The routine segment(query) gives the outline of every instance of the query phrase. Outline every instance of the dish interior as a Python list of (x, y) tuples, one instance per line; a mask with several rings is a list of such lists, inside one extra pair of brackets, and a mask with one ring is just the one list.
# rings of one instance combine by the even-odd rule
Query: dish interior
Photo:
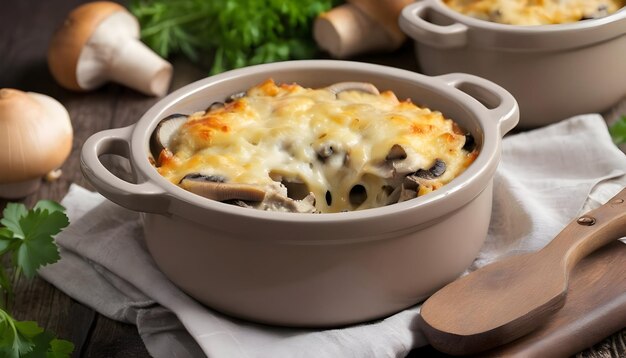
[(458, 12), (479, 19), (504, 24), (529, 26), (530, 25), (539, 25), (562, 24), (605, 17), (616, 12), (626, 5), (626, 0), (442, 0), (445, 5)]
[(264, 210), (309, 213), (327, 213), (369, 209), (406, 201), (439, 189), (466, 169), (478, 155), (474, 139), (467, 131), (440, 113), (398, 97), (390, 90), (381, 91), (367, 82), (340, 82), (324, 88), (306, 88), (294, 83), (278, 83), (268, 79), (262, 83), (190, 115), (173, 115), (162, 119), (152, 135), (151, 148), (159, 173), (184, 189), (207, 198), (239, 206)]
[[(168, 96), (161, 104), (154, 107), (144, 116), (151, 119), (139, 122), (134, 135), (133, 142), (140, 141), (144, 152), (134, 151), (134, 160), (142, 172), (169, 192), (197, 205), (209, 208), (217, 208), (234, 213), (228, 205), (220, 203), (217, 207), (204, 198), (196, 199), (196, 195), (187, 192), (168, 181), (160, 175), (148, 159), (150, 151), (150, 137), (162, 118), (177, 113), (191, 113), (208, 107), (213, 103), (260, 83), (269, 78), (279, 83), (297, 83), (305, 87), (316, 88), (325, 87), (338, 82), (365, 82), (370, 83), (382, 91), (391, 90), (400, 98), (406, 98), (418, 105), (442, 112), (446, 118), (452, 118), (460, 126), (472, 135), (475, 141), (477, 150), (482, 153), (485, 145), (489, 151), (494, 150), (497, 140), (485, 142), (485, 132), (494, 130), (486, 127), (494, 127), (498, 122), (481, 124), (480, 116), (487, 114), (475, 106), (468, 106), (462, 93), (440, 80), (402, 70), (390, 70), (382, 66), (358, 64), (351, 68), (347, 65), (336, 68), (330, 66), (316, 64), (317, 67), (303, 69), (296, 67), (277, 68), (273, 65), (271, 71), (242, 70), (217, 76), (195, 83)], [(433, 202), (459, 189), (459, 184), (473, 177), (492, 157), (479, 154), (474, 163), (464, 172), (441, 189), (409, 201), (367, 211), (391, 214), (387, 207), (397, 206), (400, 211), (411, 208), (420, 203), (424, 204)], [(491, 107), (495, 107), (498, 103), (486, 103)], [(412, 77), (422, 77), (421, 82)], [(487, 95), (486, 102), (491, 100)]]

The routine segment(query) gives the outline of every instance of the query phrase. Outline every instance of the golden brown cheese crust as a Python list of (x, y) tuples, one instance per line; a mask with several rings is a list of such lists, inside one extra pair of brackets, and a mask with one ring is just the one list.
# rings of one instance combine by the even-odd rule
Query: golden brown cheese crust
[[(439, 112), (419, 107), (408, 100), (400, 102), (392, 92), (386, 91), (378, 95), (356, 91), (342, 92), (336, 95), (326, 89), (308, 89), (295, 84), (277, 84), (269, 80), (248, 90), (247, 95), (216, 109), (192, 114), (177, 132), (168, 150), (161, 151), (158, 171), (172, 183), (179, 184), (185, 176), (194, 173), (221, 179), (228, 183), (249, 184), (272, 190), (283, 184), (290, 188), (295, 184), (313, 194), (316, 212), (335, 212), (372, 208), (399, 201), (402, 184), (412, 174), (416, 185), (409, 185), (419, 196), (439, 188), (463, 172), (477, 156), (478, 151), (462, 149), (466, 143), (465, 132)], [(435, 164), (440, 166), (436, 176), (429, 171)]]
[(587, 19), (603, 17), (615, 12), (626, 5), (626, 0), (444, 0), (444, 3), (453, 9), (464, 14), (484, 20), (506, 24), (519, 25), (540, 25), (569, 23)]

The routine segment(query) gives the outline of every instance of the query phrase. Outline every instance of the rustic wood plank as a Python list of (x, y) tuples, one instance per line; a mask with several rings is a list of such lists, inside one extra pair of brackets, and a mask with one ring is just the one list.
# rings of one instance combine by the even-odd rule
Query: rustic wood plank
[[(4, 3), (0, 21), (0, 30), (4, 34), (0, 40), (0, 87), (9, 87), (48, 94), (63, 103), (69, 111), (74, 130), (74, 139), (70, 156), (63, 166), (63, 175), (60, 180), (50, 183), (43, 183), (39, 191), (21, 200), (30, 207), (41, 198), (61, 200), (72, 182), (90, 188), (79, 170), (79, 152), (82, 144), (91, 134), (118, 124), (113, 122), (115, 105), (119, 97), (127, 94), (125, 89), (115, 85), (109, 85), (95, 92), (84, 94), (68, 92), (57, 85), (48, 71), (45, 55), (50, 36), (71, 9), (86, 1), (79, 0), (47, 1), (24, 0)], [(55, 333), (59, 337), (72, 341), (76, 346), (74, 356), (115, 356), (111, 352), (128, 357), (145, 357), (149, 356), (134, 326), (113, 321), (72, 299), (37, 276), (32, 281), (22, 277), (15, 282), (16, 300), (12, 312), (18, 320), (36, 320), (42, 327)], [(138, 107), (138, 111), (143, 111), (150, 103)], [(4, 207), (6, 202), (0, 199), (0, 208)], [(131, 99), (125, 103), (133, 108)]]
[[(56, 85), (48, 71), (45, 56), (48, 40), (58, 23), (72, 7), (78, 5), (81, 0), (40, 2), (32, 1), (15, 1), (4, 4), (0, 24), (0, 31), (3, 35), (0, 40), (0, 87), (11, 87), (23, 90), (46, 93), (62, 101), (66, 96), (61, 88)], [(76, 352), (80, 352), (87, 340), (87, 335), (97, 315), (94, 311), (78, 303), (37, 276), (32, 281), (22, 277), (15, 282), (16, 300), (12, 312), (18, 320), (35, 320), (46, 329), (52, 331), (58, 336), (72, 341), (76, 346)], [(44, 183), (41, 190), (23, 200), (26, 205), (30, 206), (39, 199), (44, 198), (60, 200), (66, 192), (71, 182), (78, 179), (79, 174), (72, 169), (76, 164), (69, 160), (65, 169), (66, 175), (60, 180), (53, 183)], [(75, 140), (73, 150), (80, 145)], [(4, 208), (5, 202), (0, 200), (0, 207)]]

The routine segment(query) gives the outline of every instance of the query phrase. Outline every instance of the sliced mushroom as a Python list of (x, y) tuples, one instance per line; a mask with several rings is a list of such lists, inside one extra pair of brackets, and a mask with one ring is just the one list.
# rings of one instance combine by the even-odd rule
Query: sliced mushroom
[(400, 189), (400, 194), (397, 202), (401, 202), (415, 198), (418, 196), (419, 187), (420, 185), (415, 176), (408, 176), (404, 178), (404, 179)]
[(315, 202), (315, 196), (311, 193), (302, 199), (300, 200), (294, 200), (288, 197), (283, 196), (276, 192), (268, 193), (263, 201), (255, 207), (257, 209), (275, 211), (306, 213), (316, 213)]
[(382, 185), (376, 196), (375, 202), (377, 203), (377, 206), (382, 206), (392, 204), (398, 202), (400, 187), (395, 187), (391, 185)]
[(400, 192), (400, 194), (397, 201), (398, 203), (403, 202), (408, 200), (413, 199), (417, 197), (417, 192), (412, 190), (405, 189), (401, 189)]
[(226, 182), (226, 178), (222, 176), (218, 175), (208, 175), (197, 173), (193, 173), (191, 174), (187, 174), (181, 181), (186, 179), (200, 181), (206, 181), (211, 182), (222, 183)]
[(385, 159), (389, 161), (392, 160), (403, 160), (407, 158), (407, 154), (403, 147), (397, 144), (394, 144), (391, 148)]
[(151, 148), (154, 158), (158, 158), (162, 150), (170, 148), (171, 140), (180, 127), (187, 121), (187, 116), (182, 114), (172, 114), (161, 120), (154, 131), (151, 138)]
[(327, 143), (324, 143), (323, 145), (319, 147), (316, 151), (318, 160), (322, 162), (325, 162), (329, 157), (333, 155), (335, 151), (332, 145)]
[[(393, 191), (386, 197), (386, 201), (384, 201), (384, 203), (387, 205), (394, 204), (398, 202), (399, 202), (399, 200), (401, 188), (400, 186), (396, 186)], [(382, 200), (378, 201), (381, 202), (383, 202)]]
[(244, 201), (240, 200), (226, 200), (228, 201), (224, 201), (224, 203), (246, 208), (250, 208), (254, 209), (255, 208)]
[(280, 184), (283, 188), (277, 188), (276, 192), (277, 191), (282, 195), (295, 200), (301, 200), (305, 198), (310, 195), (310, 191), (307, 185), (304, 181), (299, 178), (293, 178), (286, 177), (276, 172), (273, 171), (269, 173), (270, 178)]
[(348, 166), (349, 156), (349, 149), (347, 150), (337, 143), (333, 141), (328, 141), (320, 143), (316, 143), (312, 146), (315, 151), (317, 155), (317, 160), (322, 163), (329, 167), (337, 168), (346, 167)]
[(185, 176), (180, 182), (179, 186), (186, 190), (201, 196), (217, 201), (240, 200), (245, 201), (260, 202), (265, 198), (266, 192), (264, 188), (258, 185), (234, 183), (226, 183), (222, 177), (210, 175), (208, 176), (196, 173)]
[(332, 93), (336, 95), (342, 92), (347, 91), (359, 91), (377, 95), (379, 94), (379, 90), (371, 83), (357, 82), (340, 82), (329, 86), (325, 88)]
[(609, 15), (608, 6), (607, 8), (606, 4), (602, 4), (597, 7), (597, 8), (595, 12), (588, 13), (583, 15), (584, 16), (580, 19), (583, 20), (596, 19), (607, 16)]
[(246, 91), (242, 91), (233, 94), (227, 97), (225, 101), (227, 103), (229, 103), (241, 98), (245, 97), (247, 94), (247, 92)]
[(213, 102), (206, 110), (205, 112), (208, 113), (214, 110), (220, 109), (225, 107), (225, 104), (222, 102)]
[(431, 168), (427, 170), (421, 169), (420, 169), (413, 174), (416, 176), (425, 179), (432, 179), (441, 176), (446, 170), (446, 166), (445, 162), (439, 159), (436, 159), (435, 162)]
[(414, 170), (411, 162), (405, 160), (408, 156), (403, 147), (398, 144), (394, 144), (390, 149), (384, 161), (379, 162), (377, 166), (373, 168), (378, 176), (385, 178), (391, 178), (400, 179)]
[(474, 150), (476, 146), (475, 140), (471, 133), (467, 133), (466, 135), (465, 133), (465, 142), (462, 148), (463, 149), (469, 152), (470, 152)]
[(316, 212), (315, 203), (315, 197), (311, 192), (303, 196), (301, 200), (296, 200), (286, 195), (289, 189), (279, 183), (274, 186), (262, 186), (250, 184), (231, 183), (227, 183), (224, 177), (217, 175), (208, 175), (196, 173), (186, 175), (180, 182), (179, 186), (195, 194), (214, 200), (242, 207), (265, 210), (289, 212), (310, 213)]
[(438, 177), (444, 174), (446, 170), (446, 166), (445, 162), (437, 158), (434, 164), (429, 170), (429, 171), (434, 177)]

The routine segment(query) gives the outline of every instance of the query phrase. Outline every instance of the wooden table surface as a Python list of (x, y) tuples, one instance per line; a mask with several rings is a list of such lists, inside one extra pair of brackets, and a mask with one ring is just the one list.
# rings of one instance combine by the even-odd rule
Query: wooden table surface
[[(83, 94), (66, 91), (55, 83), (48, 70), (45, 56), (50, 37), (69, 11), (85, 0), (19, 0), (15, 1), (4, 1), (0, 13), (0, 88), (14, 88), (47, 94), (62, 102), (70, 113), (74, 130), (74, 140), (71, 154), (63, 167), (63, 175), (60, 180), (43, 184), (39, 191), (21, 200), (29, 207), (42, 198), (61, 200), (72, 182), (93, 190), (83, 177), (79, 169), (79, 152), (82, 144), (91, 134), (105, 129), (125, 126), (133, 123), (158, 100), (116, 85), (107, 85), (96, 91)], [(112, 321), (74, 300), (40, 278), (29, 280), (22, 277), (15, 283), (17, 300), (13, 312), (18, 320), (34, 320), (60, 337), (72, 341), (76, 346), (74, 357), (149, 357), (135, 326)], [(357, 60), (381, 63), (416, 70), (417, 66), (409, 45), (391, 55), (362, 58)], [(206, 72), (183, 61), (174, 61), (175, 73), (172, 88), (176, 88), (205, 76)], [(582, 357), (614, 357), (615, 344), (622, 344), (625, 331), (621, 331), (578, 355)], [(411, 356), (444, 356), (427, 347), (412, 351)], [(0, 210), (7, 202), (0, 199)]]

